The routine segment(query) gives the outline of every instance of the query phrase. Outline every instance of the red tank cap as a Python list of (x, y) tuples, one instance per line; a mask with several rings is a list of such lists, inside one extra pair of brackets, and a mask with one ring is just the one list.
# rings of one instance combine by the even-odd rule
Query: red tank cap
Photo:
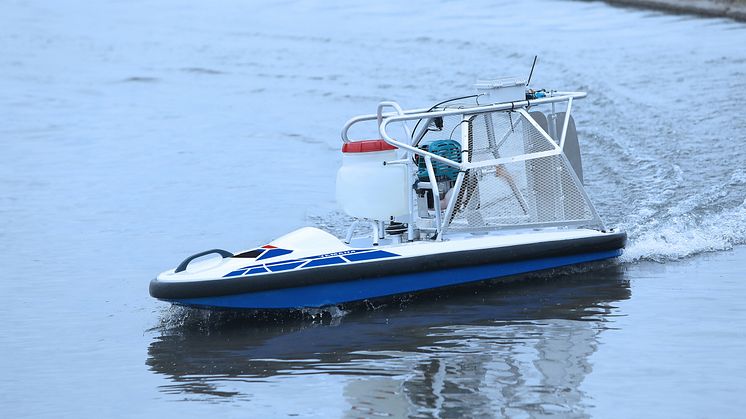
[(381, 151), (394, 150), (398, 148), (389, 144), (382, 139), (376, 140), (366, 140), (344, 143), (342, 147), (342, 153), (353, 153), (376, 152)]

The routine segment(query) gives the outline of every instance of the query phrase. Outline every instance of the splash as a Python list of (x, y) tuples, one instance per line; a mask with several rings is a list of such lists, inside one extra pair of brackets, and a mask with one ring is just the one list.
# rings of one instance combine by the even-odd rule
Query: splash
[(746, 244), (746, 200), (740, 206), (703, 217), (683, 215), (651, 223), (646, 226), (648, 230), (636, 237), (632, 237), (621, 259), (625, 262), (632, 262), (640, 260), (651, 260), (660, 262), (679, 259), (705, 252), (728, 250), (737, 245)]
[(736, 170), (727, 181), (678, 201), (673, 197), (664, 203), (664, 210), (654, 210), (644, 206), (632, 219), (637, 221), (637, 225), (629, 225), (627, 229), (631, 240), (622, 258), (626, 262), (649, 260), (661, 262), (680, 259), (705, 252), (729, 250), (738, 245), (746, 244), (746, 201), (743, 197), (743, 192), (746, 185), (746, 170)]
[(213, 310), (171, 305), (161, 311), (158, 324), (149, 330), (166, 334), (193, 333), (210, 334), (232, 328), (240, 328), (249, 325), (254, 326), (263, 324), (270, 325), (284, 324), (295, 325), (300, 327), (319, 324), (336, 326), (349, 312), (339, 307), (333, 306), (295, 310)]

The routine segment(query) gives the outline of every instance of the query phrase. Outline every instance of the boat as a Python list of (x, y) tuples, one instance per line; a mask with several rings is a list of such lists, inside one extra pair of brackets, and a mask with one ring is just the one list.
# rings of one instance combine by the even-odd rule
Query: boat
[[(579, 141), (572, 112), (574, 102), (587, 96), (585, 92), (528, 89), (528, 81), (513, 77), (477, 81), (476, 93), (442, 101), (428, 108), (404, 110), (396, 101), (379, 102), (376, 113), (353, 117), (342, 127), (342, 165), (337, 174), (336, 199), (351, 221), (344, 238), (313, 227), (304, 227), (265, 244), (235, 253), (216, 248), (195, 254), (150, 281), (150, 294), (155, 298), (180, 305), (213, 309), (287, 310), (339, 306), (488, 281), (512, 280), (530, 273), (619, 257), (627, 241), (625, 232), (604, 225), (585, 189)], [(373, 126), (373, 139), (352, 138), (350, 131)]]

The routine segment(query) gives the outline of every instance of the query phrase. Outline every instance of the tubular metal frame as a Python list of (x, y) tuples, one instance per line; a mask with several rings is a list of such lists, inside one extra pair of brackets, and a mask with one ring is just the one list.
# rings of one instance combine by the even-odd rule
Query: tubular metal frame
[[(442, 240), (455, 209), (455, 204), (463, 184), (466, 170), (559, 155), (567, 166), (571, 167), (570, 163), (563, 151), (574, 99), (581, 99), (588, 95), (584, 92), (551, 92), (548, 97), (532, 100), (461, 107), (453, 109), (431, 110), (425, 109), (403, 110), (398, 103), (391, 101), (383, 101), (378, 106), (376, 114), (363, 115), (352, 118), (346, 122), (340, 134), (344, 143), (350, 142), (348, 131), (353, 125), (363, 122), (376, 120), (379, 132), (385, 142), (407, 152), (407, 159), (384, 163), (387, 164), (407, 164), (413, 183), (417, 169), (414, 160), (416, 154), (424, 159), (433, 196), (435, 217), (435, 233), (438, 240)], [(553, 146), (552, 150), (525, 154), (476, 162), (457, 162), (421, 149), (413, 145), (427, 133), (427, 127), (430, 121), (438, 117), (461, 115), (462, 121), (469, 117), (499, 111), (516, 111), (534, 127)], [(550, 129), (556, 124), (550, 123), (549, 128), (555, 135), (546, 132), (526, 111), (532, 106), (552, 104), (552, 122), (556, 118), (555, 105), (562, 102), (567, 102), (564, 122), (559, 141), (555, 140), (556, 136), (556, 129)], [(438, 186), (433, 169), (433, 160), (460, 170), (444, 213), (440, 203)], [(482, 229), (486, 231), (520, 228), (536, 228), (556, 226), (580, 226), (587, 223), (583, 221), (569, 220), (565, 222), (524, 223), (519, 225), (503, 225)], [(605, 228), (578, 177), (574, 170), (569, 170), (571, 177), (578, 187), (591, 212), (591, 225), (598, 226), (601, 230)], [(413, 186), (409, 190), (408, 241), (415, 240), (415, 227), (418, 217), (414, 209), (415, 191)], [(402, 122), (408, 138), (406, 143), (395, 139), (386, 131), (390, 124)], [(408, 128), (406, 121), (424, 120), (423, 127), (413, 132)], [(373, 229), (374, 241), (377, 243), (381, 228), (377, 225)], [(393, 108), (395, 112), (382, 113), (385, 107)], [(350, 229), (347, 240), (351, 238), (352, 229), (359, 223), (355, 222)], [(421, 231), (434, 230), (422, 227)]]

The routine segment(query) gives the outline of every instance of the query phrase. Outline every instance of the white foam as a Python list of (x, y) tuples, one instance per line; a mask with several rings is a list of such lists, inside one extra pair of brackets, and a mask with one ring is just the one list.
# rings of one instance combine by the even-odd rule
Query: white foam
[(633, 262), (639, 260), (648, 260), (661, 261), (678, 259), (704, 252), (725, 250), (730, 249), (737, 245), (746, 243), (746, 200), (738, 206), (699, 217), (690, 215), (679, 215), (666, 220), (652, 222), (636, 237), (632, 236), (621, 260), (625, 262)]

